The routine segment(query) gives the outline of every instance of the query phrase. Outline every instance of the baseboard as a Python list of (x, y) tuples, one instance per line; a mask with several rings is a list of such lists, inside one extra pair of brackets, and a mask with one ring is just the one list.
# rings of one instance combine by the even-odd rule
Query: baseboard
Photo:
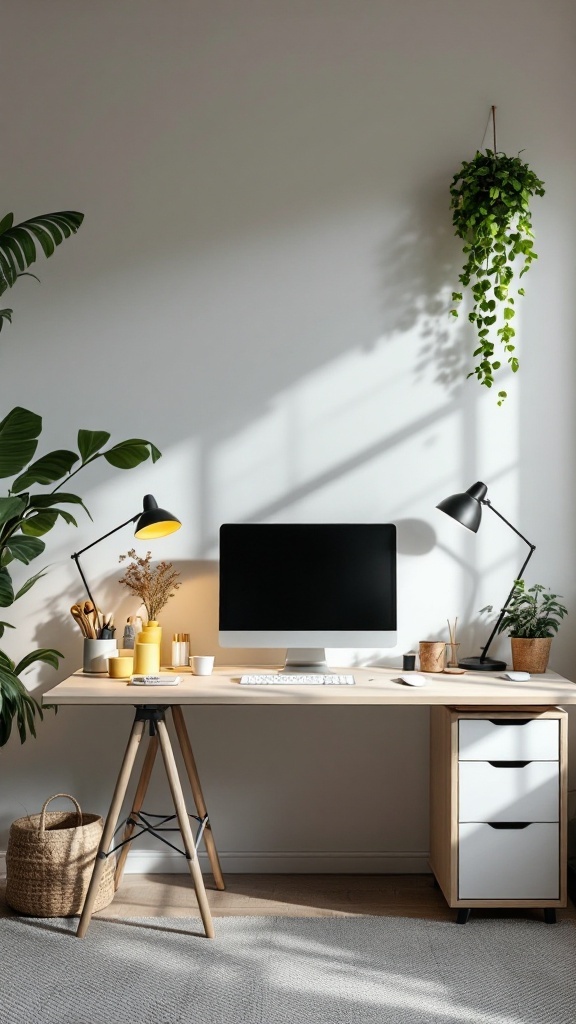
[[(223, 873), (286, 874), (310, 873), (315, 874), (418, 874), (430, 873), (428, 853), (344, 852), (237, 852), (223, 851), (219, 855)], [(128, 856), (124, 872), (134, 874), (187, 873), (185, 857), (169, 850), (133, 848)], [(209, 874), (210, 868), (206, 853), (200, 852), (199, 859), (203, 871)], [(0, 877), (5, 875), (5, 851), (0, 851)]]
[[(342, 852), (335, 853), (319, 852), (239, 852), (225, 851), (218, 854), (223, 873), (288, 873), (335, 874), (339, 873), (376, 874), (413, 874), (430, 873), (428, 853)], [(152, 849), (132, 849), (127, 859), (126, 872), (139, 874), (156, 873), (181, 873), (187, 870), (184, 858), (175, 852)], [(199, 857), (202, 870), (206, 872), (210, 870), (206, 853), (200, 852)]]

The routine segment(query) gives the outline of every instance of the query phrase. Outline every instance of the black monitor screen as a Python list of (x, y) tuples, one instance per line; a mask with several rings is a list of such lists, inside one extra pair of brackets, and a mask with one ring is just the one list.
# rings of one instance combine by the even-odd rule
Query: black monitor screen
[(372, 631), (396, 629), (396, 527), (391, 524), (308, 524), (289, 525), (275, 524), (226, 524), (220, 528), (220, 630), (265, 630)]

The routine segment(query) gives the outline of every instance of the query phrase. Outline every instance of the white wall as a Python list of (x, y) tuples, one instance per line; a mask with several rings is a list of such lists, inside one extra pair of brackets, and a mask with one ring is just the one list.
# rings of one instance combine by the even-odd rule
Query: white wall
[[(30, 673), (29, 685), (42, 691), (70, 672), (80, 662), (80, 637), (67, 611), (82, 592), (69, 555), (137, 511), (147, 490), (184, 518), (184, 529), (154, 549), (180, 569), (184, 584), (161, 618), (166, 631), (190, 630), (196, 651), (215, 650), (217, 530), (222, 521), (395, 521), (399, 527), (399, 645), (384, 658), (393, 664), (421, 639), (447, 636), (446, 618), (460, 617), (462, 653), (475, 653), (486, 634), (477, 610), (504, 598), (526, 550), (496, 518), (486, 513), (479, 535), (464, 535), (434, 509), (439, 499), (482, 478), (496, 506), (538, 545), (529, 577), (562, 593), (574, 617), (574, 266), (576, 138), (573, 115), (576, 10), (563, 0), (403, 0), (211, 0), (124, 1), (8, 0), (2, 14), (2, 213), (14, 209), (17, 219), (67, 207), (86, 213), (82, 231), (39, 269), (42, 285), (24, 279), (10, 294), (16, 321), (0, 335), (2, 409), (22, 404), (44, 415), (44, 450), (73, 445), (78, 427), (110, 429), (114, 437), (147, 436), (165, 453), (159, 465), (124, 474), (98, 464), (77, 481), (95, 519), (48, 535), (50, 574), (11, 612), (20, 629), (4, 643), (16, 657), (35, 645), (59, 647), (67, 656), (59, 672)], [(427, 849), (427, 713), (420, 709), (204, 709), (187, 715), (226, 869), (423, 869)], [(533, 204), (539, 261), (528, 275), (521, 317), (521, 369), (504, 408), (466, 376), (472, 347), (469, 326), (446, 315), (462, 257), (452, 233), (448, 189), (453, 172), (480, 147), (492, 103), (497, 104), (498, 148), (523, 154), (546, 184), (547, 195)], [(42, 724), (37, 742), (11, 742), (1, 755), (0, 849), (10, 822), (59, 790), (73, 792), (87, 809), (105, 812), (131, 717), (131, 711), (65, 709)], [(132, 545), (129, 530), (103, 543), (83, 561), (101, 601), (121, 617), (136, 609), (119, 585), (118, 555)], [(570, 676), (575, 646), (570, 623), (555, 643), (552, 666)], [(163, 780), (156, 778), (150, 808), (168, 804)]]

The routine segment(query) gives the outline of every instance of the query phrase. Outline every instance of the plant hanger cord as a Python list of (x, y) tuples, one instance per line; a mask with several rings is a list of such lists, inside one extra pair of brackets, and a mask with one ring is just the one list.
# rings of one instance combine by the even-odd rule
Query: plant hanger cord
[(485, 129), (479, 149), (482, 150), (488, 131), (491, 119), (492, 119), (493, 129), (493, 151), (496, 156), (497, 152), (496, 131), (496, 106), (492, 104)]

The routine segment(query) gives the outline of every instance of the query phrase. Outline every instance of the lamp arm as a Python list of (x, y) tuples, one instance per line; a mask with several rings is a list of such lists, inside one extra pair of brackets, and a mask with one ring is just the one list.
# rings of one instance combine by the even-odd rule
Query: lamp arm
[(76, 553), (71, 555), (71, 558), (75, 559), (86, 551), (129, 524), (137, 521), (141, 513), (137, 513), (137, 514), (102, 536)]
[(96, 614), (98, 625), (100, 625), (100, 619), (96, 603), (92, 595), (87, 581), (79, 561), (79, 556), (105, 539), (129, 524), (137, 521), (141, 513), (137, 514), (102, 536), (95, 541), (85, 547), (78, 552), (72, 554), (71, 557), (74, 560), (89, 598), (96, 610)]
[[(527, 565), (534, 552), (536, 546), (534, 545), (500, 513), (494, 507), (488, 499), (483, 499), (482, 504), (488, 505), (493, 512), (501, 519), (529, 546), (530, 550), (522, 566), (516, 579), (522, 579)], [(514, 593), (516, 586), (515, 581), (503, 605), (499, 616), (489, 637), (487, 642), (482, 651), (480, 657), (480, 662), (485, 661), (490, 646), (504, 617), (506, 609)]]
[[(489, 499), (482, 499), (481, 504), (487, 505), (491, 510), (495, 514), (504, 522), (527, 544), (533, 549), (535, 548), (528, 539), (501, 514), (492, 504)], [(521, 574), (520, 576), (517, 578), (521, 578)]]
[(75, 562), (77, 568), (80, 575), (89, 598), (93, 605), (96, 610), (96, 615), (98, 624), (100, 627), (100, 619), (98, 610), (96, 604), (92, 595), (87, 581), (79, 561), (79, 554), (72, 554), (71, 557)]

